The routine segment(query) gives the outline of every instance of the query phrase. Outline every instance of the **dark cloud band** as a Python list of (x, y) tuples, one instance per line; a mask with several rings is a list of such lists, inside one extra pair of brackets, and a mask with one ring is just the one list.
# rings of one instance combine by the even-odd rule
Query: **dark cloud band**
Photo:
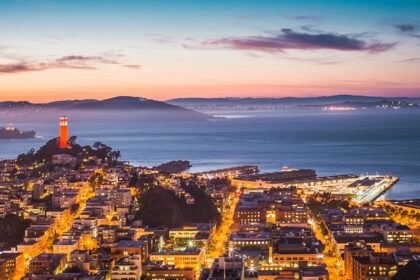
[(7, 74), (26, 72), (37, 71), (41, 71), (51, 69), (68, 69), (91, 70), (97, 69), (100, 64), (110, 64), (121, 65), (122, 67), (134, 69), (139, 69), (141, 65), (132, 64), (128, 64), (129, 66), (121, 61), (122, 55), (96, 56), (68, 55), (70, 56), (64, 56), (48, 62), (32, 62), (20, 61), (16, 63), (0, 64), (0, 73)]
[(370, 42), (351, 35), (342, 35), (335, 33), (311, 33), (297, 32), (290, 29), (282, 29), (278, 35), (274, 36), (260, 36), (223, 38), (210, 40), (203, 42), (203, 45), (208, 46), (214, 46), (237, 49), (256, 50), (270, 52), (282, 52), (288, 49), (315, 50), (320, 49), (328, 49), (344, 51), (363, 51), (375, 53), (383, 52), (393, 48), (396, 43)]

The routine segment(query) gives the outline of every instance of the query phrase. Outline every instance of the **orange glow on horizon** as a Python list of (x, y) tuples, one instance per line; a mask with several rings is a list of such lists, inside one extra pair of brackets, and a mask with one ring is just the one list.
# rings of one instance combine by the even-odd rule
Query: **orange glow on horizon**
[[(191, 97), (217, 98), (226, 97), (308, 97), (344, 94), (380, 96), (420, 96), (420, 83), (417, 76), (416, 63), (406, 64), (402, 67), (395, 67), (392, 62), (396, 59), (390, 54), (382, 54), (383, 58), (375, 60), (353, 60), (353, 54), (341, 54), (344, 62), (339, 64), (323, 65), (286, 60), (281, 57), (270, 57), (252, 58), (237, 52), (218, 51), (204, 57), (202, 51), (183, 50), (168, 52), (158, 51), (151, 52), (150, 56), (141, 56), (137, 59), (145, 66), (138, 70), (105, 65), (96, 70), (82, 70), (56, 69), (0, 75), (0, 101), (14, 101), (47, 102), (73, 99), (105, 99), (117, 96), (134, 96), (164, 101), (169, 99)], [(303, 59), (311, 59), (310, 53), (293, 53)], [(182, 67), (177, 57), (183, 57)]]
[(301, 98), (308, 97), (325, 96), (341, 94), (393, 97), (397, 96), (418, 97), (419, 88), (415, 85), (407, 85), (403, 86), (395, 85), (391, 86), (387, 85), (379, 86), (372, 88), (369, 84), (359, 83), (338, 83), (336, 84), (321, 85), (311, 84), (304, 85), (280, 84), (264, 84), (222, 85), (190, 86), (168, 85), (160, 88), (148, 87), (138, 88), (132, 87), (122, 88), (118, 90), (117, 88), (104, 88), (98, 87), (94, 90), (62, 89), (58, 89), (53, 91), (33, 92), (29, 93), (25, 92), (13, 92), (4, 93), (0, 92), (0, 101), (27, 101), (37, 103), (46, 103), (48, 102), (74, 99), (96, 99), (100, 100), (120, 96), (131, 96), (140, 97), (163, 101), (176, 98), (215, 98), (232, 97), (245, 98), (249, 97), (260, 98), (269, 97), (267, 98), (296, 97)]

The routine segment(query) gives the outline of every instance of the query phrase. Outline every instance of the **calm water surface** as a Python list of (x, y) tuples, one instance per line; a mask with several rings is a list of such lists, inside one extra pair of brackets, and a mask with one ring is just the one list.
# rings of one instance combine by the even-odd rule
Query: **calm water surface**
[[(420, 198), (420, 110), (367, 111), (346, 112), (297, 112), (271, 111), (207, 112), (224, 118), (200, 122), (151, 122), (133, 121), (97, 122), (78, 120), (70, 120), (70, 135), (78, 135), (78, 142), (82, 144), (92, 144), (96, 141), (101, 141), (121, 151), (123, 159), (136, 165), (153, 166), (174, 159), (190, 160), (193, 166), (192, 171), (199, 171), (232, 166), (250, 164), (258, 165), (262, 171), (276, 171), (284, 166), (315, 169), (319, 175), (328, 175), (350, 173), (360, 174), (369, 173), (392, 174), (400, 177), (401, 181), (386, 194), (387, 198), (397, 199)], [(17, 128), (25, 130), (30, 129), (38, 131), (39, 138), (27, 140), (0, 140), (0, 159), (13, 158), (31, 148), (37, 148), (51, 138), (56, 137), (58, 130), (56, 120), (50, 122), (34, 123), (14, 123)], [(10, 121), (1, 119), (0, 127)]]

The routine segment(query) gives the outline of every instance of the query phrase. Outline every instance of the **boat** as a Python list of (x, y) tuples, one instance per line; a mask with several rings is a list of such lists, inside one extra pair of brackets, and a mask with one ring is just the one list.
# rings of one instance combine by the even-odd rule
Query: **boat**
[(0, 139), (22, 139), (35, 138), (36, 132), (34, 131), (21, 131), (10, 124), (9, 126), (5, 127), (0, 127)]

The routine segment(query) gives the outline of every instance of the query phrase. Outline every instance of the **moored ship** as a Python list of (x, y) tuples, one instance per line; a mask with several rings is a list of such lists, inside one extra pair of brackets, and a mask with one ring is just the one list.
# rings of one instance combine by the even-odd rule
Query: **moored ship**
[(7, 126), (9, 127), (0, 127), (0, 139), (18, 139), (35, 138), (36, 132), (34, 131), (21, 131), (11, 125)]

